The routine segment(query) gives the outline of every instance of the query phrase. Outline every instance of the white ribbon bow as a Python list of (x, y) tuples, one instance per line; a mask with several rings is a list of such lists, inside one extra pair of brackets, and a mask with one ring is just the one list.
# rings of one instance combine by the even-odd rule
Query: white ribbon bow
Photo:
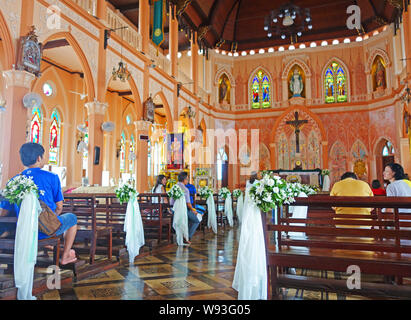
[(184, 245), (183, 240), (184, 237), (187, 241), (189, 240), (188, 233), (188, 224), (187, 207), (184, 196), (180, 198), (176, 200), (175, 201), (173, 207), (174, 214), (173, 219), (173, 227), (176, 233), (176, 237), (177, 243), (179, 246)]
[(132, 265), (136, 256), (139, 255), (140, 248), (145, 244), (144, 234), (144, 230), (140, 210), (139, 205), (137, 199), (137, 195), (133, 195), (128, 203), (127, 208), (124, 225), (124, 230), (126, 233), (125, 245), (126, 245), (129, 255), (129, 261)]
[(226, 199), (225, 200), (224, 214), (225, 214), (229, 223), (230, 227), (234, 226), (233, 225), (233, 217), (232, 204), (232, 200), (231, 195), (228, 195)]
[(217, 234), (217, 219), (215, 207), (214, 197), (211, 194), (207, 199), (206, 201), (208, 214), (208, 228), (210, 228), (211, 227), (214, 233)]

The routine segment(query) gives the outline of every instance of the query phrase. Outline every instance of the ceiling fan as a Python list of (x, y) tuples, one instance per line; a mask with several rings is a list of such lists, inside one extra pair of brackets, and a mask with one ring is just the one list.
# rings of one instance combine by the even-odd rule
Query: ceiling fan
[(86, 93), (80, 93), (73, 91), (68, 91), (70, 92), (80, 96), (80, 99), (83, 100), (88, 96)]

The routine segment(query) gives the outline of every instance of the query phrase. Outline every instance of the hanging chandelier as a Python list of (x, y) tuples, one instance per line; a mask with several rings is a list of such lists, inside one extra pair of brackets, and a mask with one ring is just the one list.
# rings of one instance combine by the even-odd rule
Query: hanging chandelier
[(291, 43), (294, 43), (298, 41), (298, 37), (301, 37), (304, 32), (312, 29), (312, 24), (310, 10), (307, 8), (301, 8), (292, 3), (292, 1), (288, 3), (283, 5), (279, 8), (270, 12), (270, 14), (265, 17), (264, 25), (264, 29), (267, 33), (267, 35), (270, 39), (274, 33), (282, 39), (291, 38)]
[(123, 82), (128, 81), (130, 78), (130, 73), (127, 68), (127, 65), (123, 63), (122, 59), (119, 63), (117, 71), (115, 67), (113, 67), (113, 73), (112, 71), (113, 81), (115, 81), (118, 79)]

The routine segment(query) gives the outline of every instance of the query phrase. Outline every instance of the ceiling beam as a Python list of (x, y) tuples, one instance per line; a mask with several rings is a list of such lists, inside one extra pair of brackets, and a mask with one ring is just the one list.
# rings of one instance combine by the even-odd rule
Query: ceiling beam
[(69, 42), (65, 39), (60, 39), (56, 40), (53, 40), (46, 43), (43, 48), (44, 50), (56, 48), (68, 46), (70, 46)]
[(234, 1), (232, 6), (229, 11), (224, 22), (222, 30), (220, 34), (220, 39), (224, 38), (223, 37), (225, 28), (228, 21), (230, 17), (233, 10), (234, 10), (235, 6), (239, 4), (240, 0), (235, 0), (237, 1)]

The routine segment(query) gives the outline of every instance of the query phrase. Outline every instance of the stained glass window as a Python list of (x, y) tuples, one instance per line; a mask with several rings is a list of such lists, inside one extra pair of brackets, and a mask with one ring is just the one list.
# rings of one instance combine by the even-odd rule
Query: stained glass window
[(134, 172), (134, 167), (135, 159), (134, 161), (131, 157), (131, 154), (134, 154), (135, 156), (135, 141), (134, 136), (135, 135), (131, 134), (130, 141), (129, 158), (129, 171), (132, 175)]
[(347, 94), (346, 90), (347, 86), (346, 74), (343, 68), (336, 62), (332, 62), (330, 66), (326, 70), (324, 81), (325, 93), (325, 103), (346, 102), (347, 100)]
[(126, 155), (126, 139), (124, 131), (123, 131), (121, 135), (120, 144), (120, 172), (123, 173), (125, 172), (125, 168), (126, 160), (125, 161)]
[(53, 90), (52, 86), (48, 83), (46, 83), (48, 82), (44, 83), (43, 88), (43, 92), (45, 96), (49, 97), (53, 95)]
[(54, 109), (51, 116), (50, 137), (49, 161), (50, 164), (57, 165), (59, 164), (60, 142), (61, 136), (61, 131), (60, 116), (57, 110), (58, 109)]
[(253, 109), (266, 108), (271, 107), (271, 84), (269, 79), (267, 75), (260, 69), (254, 76), (250, 89), (251, 93), (251, 97), (252, 103), (251, 105)]
[(30, 141), (32, 142), (41, 144), (42, 136), (42, 119), (43, 121), (41, 109), (38, 107), (33, 107), (32, 114), (31, 126), (31, 130)]
[(393, 146), (391, 142), (389, 141), (388, 140), (385, 144), (385, 146), (383, 148), (382, 154), (383, 156), (387, 156), (394, 155), (395, 153), (394, 147)]

